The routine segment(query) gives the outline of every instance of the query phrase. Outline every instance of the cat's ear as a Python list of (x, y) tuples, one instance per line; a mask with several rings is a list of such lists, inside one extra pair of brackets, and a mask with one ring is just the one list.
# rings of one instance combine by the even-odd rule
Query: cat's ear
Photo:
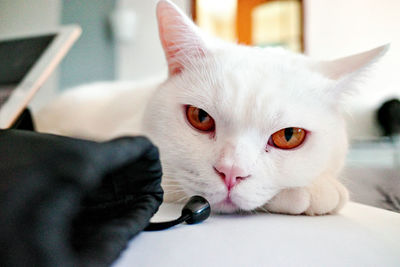
[(160, 40), (166, 56), (170, 76), (180, 73), (186, 66), (188, 66), (193, 58), (204, 56), (206, 49), (204, 42), (197, 28), (191, 20), (185, 15), (172, 3), (165, 0), (160, 0), (157, 5), (157, 16)]
[(349, 56), (331, 61), (322, 61), (317, 63), (315, 67), (316, 67), (317, 71), (321, 73), (325, 76), (331, 79), (336, 80), (340, 80), (344, 78), (348, 78), (356, 75), (364, 70), (374, 63), (386, 53), (390, 46), (391, 45), (387, 44), (368, 51)]

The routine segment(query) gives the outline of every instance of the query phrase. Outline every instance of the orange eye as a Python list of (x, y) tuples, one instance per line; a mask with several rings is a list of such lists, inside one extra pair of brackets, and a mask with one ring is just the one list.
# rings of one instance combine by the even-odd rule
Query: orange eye
[(271, 140), (273, 145), (279, 148), (284, 149), (292, 149), (297, 147), (302, 144), (304, 140), (306, 135), (306, 131), (304, 129), (300, 128), (292, 127), (291, 127), (280, 130), (272, 135), (270, 140)]
[(208, 132), (213, 131), (215, 128), (215, 124), (213, 118), (207, 113), (203, 110), (193, 106), (188, 106), (186, 110), (186, 115), (189, 122), (193, 127), (201, 131)]

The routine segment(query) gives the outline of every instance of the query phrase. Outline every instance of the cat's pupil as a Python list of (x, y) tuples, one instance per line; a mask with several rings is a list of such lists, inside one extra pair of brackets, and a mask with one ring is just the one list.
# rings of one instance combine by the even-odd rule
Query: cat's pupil
[(204, 110), (200, 109), (199, 108), (198, 117), (199, 121), (202, 122), (208, 117), (208, 115)]
[(293, 129), (292, 127), (290, 128), (286, 128), (284, 131), (284, 133), (286, 141), (288, 141), (292, 138), (293, 134)]

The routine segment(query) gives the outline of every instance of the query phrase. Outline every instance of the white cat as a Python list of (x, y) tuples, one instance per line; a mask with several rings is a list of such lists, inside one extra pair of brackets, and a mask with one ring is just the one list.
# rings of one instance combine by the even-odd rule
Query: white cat
[(344, 186), (336, 179), (343, 165), (347, 148), (347, 141), (344, 121), (340, 105), (342, 95), (350, 90), (352, 81), (388, 50), (386, 45), (363, 53), (333, 61), (320, 62), (276, 48), (256, 48), (224, 43), (205, 36), (178, 8), (168, 1), (160, 1), (157, 6), (157, 13), (160, 37), (168, 63), (169, 77), (163, 83), (139, 84), (128, 82), (114, 82), (86, 85), (66, 93), (35, 116), (35, 121), (40, 131), (98, 140), (102, 140), (124, 135), (142, 134), (148, 136), (160, 149), (164, 175), (163, 182), (166, 201), (178, 201), (195, 194), (202, 195), (209, 200), (214, 211), (228, 212), (261, 209), (279, 213), (316, 215), (337, 212), (348, 199), (348, 193)]

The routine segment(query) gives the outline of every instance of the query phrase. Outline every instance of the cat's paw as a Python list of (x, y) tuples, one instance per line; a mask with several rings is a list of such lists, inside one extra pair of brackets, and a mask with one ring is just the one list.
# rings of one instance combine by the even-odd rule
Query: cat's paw
[(292, 214), (295, 215), (304, 213), (310, 205), (310, 193), (304, 188), (291, 188), (289, 189), (285, 189), (281, 191), (268, 202), (264, 207), (266, 209), (271, 212), (276, 213)]
[(335, 213), (341, 209), (348, 200), (348, 191), (340, 182), (335, 179), (330, 179), (327, 178), (323, 179), (317, 179), (310, 187), (285, 189), (279, 193), (265, 205), (266, 209), (271, 212), (289, 214), (324, 215), (323, 214)]
[(332, 214), (338, 212), (345, 204), (349, 199), (349, 195), (348, 191), (338, 180), (334, 179), (320, 179), (315, 182), (309, 187), (307, 188), (310, 194), (310, 205), (304, 213), (307, 215), (315, 215)]

